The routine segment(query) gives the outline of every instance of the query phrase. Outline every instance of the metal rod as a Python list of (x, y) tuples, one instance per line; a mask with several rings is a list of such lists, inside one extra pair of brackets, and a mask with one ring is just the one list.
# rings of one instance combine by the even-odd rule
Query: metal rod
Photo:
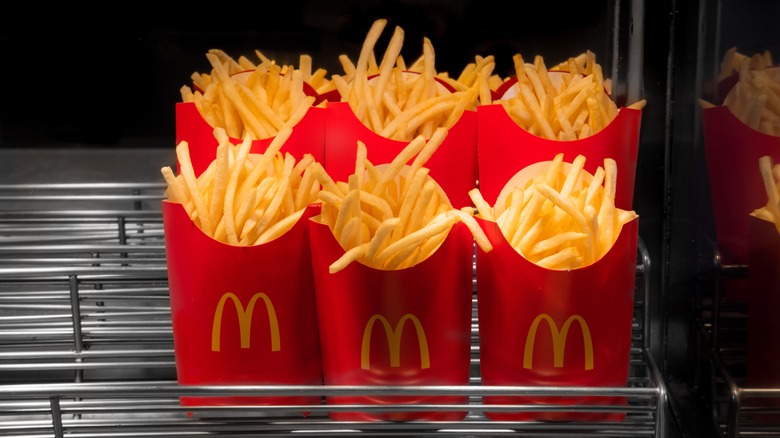
[(59, 397), (53, 395), (49, 397), (51, 410), (51, 419), (53, 428), (54, 436), (58, 438), (62, 438), (64, 436), (61, 412), (59, 401)]
[(658, 388), (598, 387), (542, 386), (483, 386), (477, 387), (470, 385), (413, 386), (303, 385), (203, 385), (191, 386), (179, 385), (175, 382), (129, 382), (125, 384), (88, 382), (79, 384), (60, 383), (44, 384), (17, 384), (0, 386), (0, 396), (25, 398), (55, 394), (62, 397), (83, 396), (133, 397), (154, 395), (159, 396), (245, 396), (274, 395), (307, 396), (317, 395), (332, 396), (365, 395), (398, 396), (425, 395), (439, 395), (462, 396), (474, 395), (493, 396), (575, 396), (612, 397), (616, 396), (657, 397), (659, 392)]

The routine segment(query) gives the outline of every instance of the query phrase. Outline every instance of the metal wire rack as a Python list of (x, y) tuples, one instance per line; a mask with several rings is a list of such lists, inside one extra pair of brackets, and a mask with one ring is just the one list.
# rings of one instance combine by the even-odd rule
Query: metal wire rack
[[(640, 238), (629, 381), (625, 387), (548, 387), (482, 386), (480, 381), (476, 291), (473, 299), (471, 376), (469, 385), (424, 387), (286, 386), (177, 386), (160, 204), (165, 192), (161, 184), (118, 184), (21, 185), (0, 187), (0, 221), (0, 435), (45, 437), (257, 435), (321, 434), (383, 436), (409, 435), (500, 436), (665, 436), (667, 397), (666, 386), (649, 351), (649, 256)], [(187, 407), (179, 405), (180, 396), (306, 395), (325, 396), (336, 395), (467, 395), (467, 405), (350, 405)], [(357, 409), (365, 412), (453, 410), (469, 412), (462, 421), (346, 422), (329, 420), (328, 411)], [(622, 421), (493, 421), (484, 416), (485, 411), (609, 412), (626, 414)], [(482, 398), (489, 395), (580, 397), (626, 397), (627, 405), (488, 405)]]
[(748, 310), (747, 303), (742, 299), (725, 299), (724, 286), (730, 282), (747, 280), (748, 265), (723, 264), (719, 250), (713, 244), (713, 256), (712, 263), (714, 275), (708, 289), (714, 292), (709, 296), (700, 296), (698, 331), (707, 381), (703, 386), (708, 392), (711, 402), (712, 421), (719, 436), (733, 438), (744, 436), (780, 436), (780, 388), (762, 387), (749, 382), (747, 376), (747, 340)]

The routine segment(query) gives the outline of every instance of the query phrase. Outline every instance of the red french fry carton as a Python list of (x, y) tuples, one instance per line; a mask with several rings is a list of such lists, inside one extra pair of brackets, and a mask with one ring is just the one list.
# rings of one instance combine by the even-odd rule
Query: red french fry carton
[[(308, 218), (319, 212), (319, 205), (311, 204), (296, 224), (278, 239), (256, 246), (233, 246), (215, 240), (205, 234), (194, 224), (180, 204), (164, 201), (162, 208), (168, 270), (177, 378), (180, 385), (322, 385), (322, 374), (317, 319), (308, 235)], [(246, 405), (321, 405), (320, 396), (264, 396), (260, 397), (182, 397), (180, 401), (183, 406)]]
[[(777, 346), (777, 339), (780, 339), (780, 321), (777, 316), (777, 312), (780, 307), (780, 235), (774, 223), (749, 216), (749, 251), (748, 256), (749, 268), (747, 308), (747, 386), (751, 388), (760, 388), (777, 389), (780, 385), (780, 350)], [(780, 396), (761, 398), (750, 398), (752, 404), (780, 409)], [(780, 412), (769, 414), (755, 414), (753, 418), (760, 421), (769, 421), (780, 424)]]
[[(523, 128), (514, 121), (501, 104), (491, 104), (477, 106), (478, 166), (479, 188), (486, 201), (492, 205), (508, 180), (519, 170), (533, 163), (551, 160), (556, 154), (564, 152), (564, 161), (570, 161), (580, 154), (589, 157), (584, 169), (593, 174), (605, 158), (614, 158), (620, 171), (617, 176), (617, 191), (615, 201), (616, 207), (628, 210), (632, 209), (633, 198), (642, 111), (624, 107), (619, 109), (617, 116), (602, 130), (584, 139), (569, 141), (550, 140), (534, 135)], [(513, 84), (508, 82), (503, 86), (509, 86)]]
[[(354, 171), (358, 139), (366, 144), (368, 159), (375, 164), (389, 163), (408, 145), (409, 141), (398, 141), (381, 136), (370, 129), (357, 118), (348, 102), (327, 102), (325, 142), (325, 169), (333, 179), (345, 181)], [(476, 112), (467, 110), (449, 131), (445, 140), (424, 166), (430, 169), (430, 174), (439, 184), (445, 192), (455, 208), (472, 205), (467, 192), (475, 186), (477, 179), (477, 137)]]
[[(624, 225), (613, 247), (600, 259), (588, 266), (570, 271), (548, 270), (528, 261), (511, 246), (495, 222), (477, 218), (493, 246), (493, 250), (487, 253), (478, 248), (476, 257), (481, 379), (483, 385), (603, 387), (625, 387), (628, 380), (634, 298), (638, 218)], [(621, 420), (625, 413), (573, 412), (484, 412), (489, 419), (514, 421), (535, 420), (555, 420), (600, 421)], [(626, 397), (539, 397), (485, 396), (484, 404), (626, 405)]]
[(780, 137), (768, 135), (754, 129), (743, 123), (725, 105), (702, 109), (702, 125), (712, 206), (716, 237), (723, 264), (747, 264), (749, 240), (749, 215), (757, 206), (766, 205), (766, 195), (758, 164), (760, 156), (769, 156), (776, 162), (780, 161)]
[[(214, 129), (202, 116), (194, 103), (190, 102), (177, 102), (176, 107), (175, 119), (176, 129), (176, 145), (183, 141), (188, 142), (192, 164), (196, 177), (206, 170), (213, 160), (218, 143), (213, 133)], [(298, 160), (306, 153), (311, 154), (317, 162), (324, 162), (325, 108), (311, 107), (298, 124), (293, 127), (293, 132), (280, 150), (281, 153), (289, 152)], [(263, 153), (271, 142), (274, 137), (253, 140), (250, 153)], [(242, 139), (231, 138), (231, 143), (240, 144)]]
[[(412, 267), (399, 270), (380, 270), (355, 262), (332, 275), (328, 266), (343, 255), (344, 251), (328, 226), (314, 219), (310, 220), (312, 258), (322, 353), (324, 381), (326, 385), (366, 385), (389, 386), (467, 385), (469, 381), (473, 267), (473, 238), (465, 225), (456, 222), (440, 247), (426, 260)], [(346, 412), (333, 410), (329, 414), (331, 419), (339, 421), (365, 421), (388, 420), (395, 421), (428, 420), (456, 421), (464, 418), (467, 412), (442, 410), (435, 412), (416, 411), (402, 412)], [(330, 405), (359, 404), (468, 404), (467, 396), (410, 395), (406, 396), (357, 396), (327, 396), (326, 403)]]

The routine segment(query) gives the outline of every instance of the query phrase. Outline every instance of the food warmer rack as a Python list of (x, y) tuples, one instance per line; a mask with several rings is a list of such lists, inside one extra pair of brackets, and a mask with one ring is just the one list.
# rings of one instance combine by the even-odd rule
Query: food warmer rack
[[(437, 387), (231, 386), (177, 386), (168, 291), (163, 228), (160, 206), (165, 190), (162, 182), (120, 183), (45, 183), (0, 185), (0, 436), (59, 437), (181, 436), (315, 435), (420, 436), (439, 435), (466, 436), (665, 436), (668, 392), (649, 348), (649, 257), (640, 236), (637, 258), (635, 300), (629, 380), (627, 386), (603, 388), (583, 387), (482, 386), (480, 381), (476, 291), (473, 299), (471, 376), (469, 385)], [(249, 395), (281, 395), (428, 395), (468, 395), (468, 405), (435, 405), (329, 406), (325, 404), (304, 407), (309, 415), (301, 415), (301, 406), (181, 407), (180, 396)], [(331, 422), (329, 410), (358, 408), (363, 411), (457, 410), (469, 412), (462, 421), (364, 422)], [(488, 405), (481, 399), (487, 395), (548, 396), (626, 396), (628, 404), (623, 406)], [(614, 422), (582, 421), (491, 421), (482, 412), (489, 407), (491, 411), (626, 412), (625, 420)]]

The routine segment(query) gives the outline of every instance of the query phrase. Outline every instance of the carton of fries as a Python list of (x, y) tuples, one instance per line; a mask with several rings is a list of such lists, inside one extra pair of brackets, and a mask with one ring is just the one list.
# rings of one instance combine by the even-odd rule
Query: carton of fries
[[(367, 385), (390, 386), (467, 385), (469, 381), (474, 240), (489, 251), (487, 240), (472, 215), (452, 207), (445, 193), (424, 167), (427, 143), (420, 135), (389, 163), (374, 166), (367, 158), (366, 145), (359, 143), (353, 173), (344, 181), (337, 182), (324, 172), (320, 174), (322, 207), (320, 215), (310, 220), (312, 262), (322, 349), (324, 382), (329, 385)], [(355, 412), (331, 411), (331, 419), (353, 421), (461, 420), (467, 413), (460, 411), (403, 411), (397, 408), (386, 411)], [(326, 402), (331, 405), (356, 404), (460, 404), (469, 402), (467, 396), (419, 395), (402, 396), (328, 396)]]
[[(319, 203), (315, 202), (319, 186), (311, 178), (309, 169), (320, 165), (311, 159), (296, 162), (290, 153), (282, 158), (280, 141), (273, 142), (265, 154), (250, 154), (251, 142), (248, 138), (236, 145), (222, 139), (213, 163), (196, 178), (185, 141), (176, 146), (181, 172), (175, 176), (169, 166), (161, 170), (168, 184), (168, 199), (162, 205), (177, 375), (179, 385), (322, 385), (321, 361), (307, 219), (319, 213)], [(183, 406), (248, 405), (320, 405), (321, 398), (316, 396), (198, 397), (181, 397)], [(275, 139), (289, 135), (289, 128)]]
[[(484, 385), (622, 387), (627, 385), (629, 371), (638, 231), (638, 215), (615, 207), (616, 166), (614, 160), (608, 160), (593, 175), (583, 170), (584, 157), (580, 156), (571, 163), (562, 161), (563, 154), (559, 153), (554, 160), (528, 166), (507, 182), (495, 205), (488, 204), (476, 189), (472, 193), (478, 211), (477, 218), (494, 249), (490, 252), (476, 251), (481, 378)], [(626, 398), (592, 396), (550, 397), (485, 396), (485, 415), (494, 420), (553, 420), (604, 421), (621, 420), (624, 414), (577, 411), (560, 412), (560, 405), (625, 405)], [(507, 404), (540, 405), (540, 411), (491, 411), (489, 406)]]
[[(414, 63), (408, 66), (399, 55), (403, 42), (404, 31), (397, 26), (379, 64), (374, 58), (374, 47), (388, 20), (377, 20), (369, 31), (357, 62), (353, 64), (345, 54), (341, 58), (345, 71), (345, 75), (334, 75), (333, 80), (339, 92), (341, 102), (329, 101), (327, 105), (325, 144), (325, 167), (333, 179), (344, 180), (352, 173), (355, 160), (355, 142), (360, 139), (367, 147), (369, 159), (376, 163), (387, 163), (402, 150), (408, 142), (419, 135), (429, 139), (438, 128), (446, 128), (448, 133), (436, 154), (427, 163), (432, 175), (448, 195), (453, 205), (459, 208), (469, 204), (467, 193), (477, 181), (476, 108), (479, 97), (478, 85), (471, 75), (469, 85), (435, 70), (435, 56), (433, 46), (427, 38), (423, 42), (423, 55)], [(478, 66), (481, 70), (491, 64), (488, 60)]]
[[(747, 264), (749, 233), (748, 215), (755, 207), (766, 202), (760, 174), (755, 171), (756, 161), (763, 156), (770, 156), (776, 161), (780, 160), (780, 81), (780, 70), (773, 65), (771, 55), (767, 52), (748, 57), (731, 48), (724, 57), (718, 84), (718, 92), (713, 102), (701, 100), (702, 129), (716, 238), (723, 264)], [(732, 288), (736, 292), (726, 294), (739, 297), (738, 288)]]
[(489, 102), (483, 100), (477, 108), (478, 160), (479, 188), (487, 202), (494, 202), (506, 182), (519, 170), (533, 163), (550, 160), (559, 152), (564, 152), (568, 161), (581, 154), (589, 158), (586, 170), (592, 172), (604, 158), (613, 158), (621, 169), (616, 197), (616, 206), (628, 209), (632, 207), (642, 109), (646, 101), (642, 100), (625, 107), (618, 108), (610, 95), (610, 81), (604, 78), (593, 54), (588, 51), (548, 70), (541, 56), (536, 56), (533, 63), (525, 62), (520, 54), (514, 56), (516, 75), (501, 84), (494, 96), (501, 96)]
[[(747, 385), (751, 388), (777, 388), (780, 384), (780, 349), (775, 347), (780, 333), (780, 324), (777, 319), (777, 310), (780, 306), (780, 164), (775, 164), (771, 157), (764, 156), (759, 159), (759, 173), (764, 182), (765, 194), (764, 206), (751, 212), (749, 218), (749, 240), (747, 261), (749, 266), (747, 304)], [(780, 423), (780, 416), (777, 412), (780, 402), (779, 396), (750, 400), (757, 407), (774, 407), (775, 413), (757, 413), (752, 417), (756, 420), (765, 422)]]
[(332, 87), (323, 68), (311, 73), (311, 58), (302, 54), (300, 68), (292, 66), (280, 66), (256, 51), (261, 61), (256, 65), (243, 56), (237, 61), (218, 49), (212, 49), (206, 55), (213, 69), (210, 74), (192, 73), (193, 85), (181, 87), (182, 101), (176, 104), (175, 121), (176, 145), (182, 141), (188, 142), (196, 176), (200, 174), (211, 162), (218, 143), (212, 134), (214, 128), (223, 128), (234, 142), (240, 142), (248, 133), (253, 139), (252, 153), (262, 153), (283, 126), (295, 127), (293, 134), (284, 146), (281, 152), (291, 152), (297, 159), (308, 153), (319, 162), (324, 163), (325, 103), (329, 100), (339, 100), (338, 91)]

